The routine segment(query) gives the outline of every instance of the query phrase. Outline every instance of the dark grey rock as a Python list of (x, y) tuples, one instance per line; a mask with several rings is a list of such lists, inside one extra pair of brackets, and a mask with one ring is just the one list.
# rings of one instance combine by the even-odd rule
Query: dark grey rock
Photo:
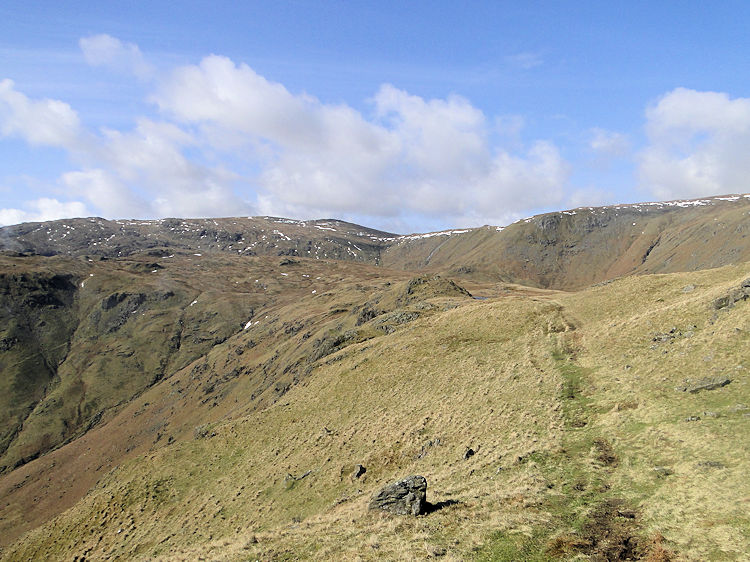
[(384, 487), (374, 495), (368, 507), (372, 510), (380, 510), (399, 515), (419, 515), (425, 513), (427, 481), (422, 475), (411, 475), (402, 480), (395, 482)]
[(475, 452), (472, 448), (468, 447), (467, 447), (465, 453), (464, 451), (463, 459), (466, 460), (467, 460), (475, 454)]
[(742, 282), (741, 286), (730, 290), (728, 294), (718, 298), (714, 301), (713, 306), (717, 311), (724, 308), (730, 308), (737, 302), (748, 299), (750, 296), (750, 279), (747, 279)]
[(713, 304), (714, 309), (719, 310), (733, 305), (733, 301), (731, 300), (730, 296), (726, 295), (715, 300)]
[(359, 464), (356, 464), (354, 468), (352, 475), (353, 478), (359, 478), (366, 473), (366, 469), (363, 465)]
[(700, 391), (717, 389), (730, 384), (731, 380), (727, 377), (723, 376), (716, 376), (714, 377), (706, 377), (694, 383), (684, 385), (684, 386), (677, 387), (677, 390), (685, 392), (696, 393)]

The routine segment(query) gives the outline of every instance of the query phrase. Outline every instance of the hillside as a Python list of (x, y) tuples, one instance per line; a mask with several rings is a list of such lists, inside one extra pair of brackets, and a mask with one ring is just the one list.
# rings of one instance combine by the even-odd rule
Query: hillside
[[(744, 236), (750, 201), (734, 196), (698, 203), (578, 210), (535, 217), (500, 230), (493, 227), (400, 237), (334, 221), (283, 222), (279, 219), (216, 219), (220, 228), (238, 227), (247, 240), (277, 223), (283, 236), (246, 253), (215, 242), (222, 234), (171, 235), (162, 221), (145, 222), (115, 245), (86, 250), (88, 229), (125, 227), (93, 218), (18, 226), (0, 258), (0, 373), (0, 560), (54, 559), (221, 560), (371, 559), (590, 560), (741, 560), (750, 547), (747, 436), (750, 422), (748, 334), (749, 256)], [(383, 485), (411, 474), (427, 477), (428, 513), (415, 518), (383, 515), (366, 509), (371, 496)], [(44, 231), (59, 232), (63, 245), (33, 246)], [(317, 239), (329, 256), (301, 256), (299, 250)]]
[(409, 269), (422, 269), (466, 277), (505, 281), (558, 289), (578, 289), (591, 284), (626, 275), (701, 270), (750, 260), (750, 246), (748, 240), (750, 196), (725, 196), (696, 200), (586, 208), (541, 215), (519, 221), (505, 228), (485, 227), (461, 232), (457, 234), (443, 233), (402, 237), (391, 242), (380, 258), (385, 266)]

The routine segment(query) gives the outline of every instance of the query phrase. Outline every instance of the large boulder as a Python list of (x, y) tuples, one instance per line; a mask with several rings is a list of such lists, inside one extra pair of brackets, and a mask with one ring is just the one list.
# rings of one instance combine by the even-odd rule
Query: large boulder
[(399, 515), (419, 515), (425, 512), (427, 481), (422, 475), (411, 475), (397, 482), (388, 485), (384, 487), (374, 495), (369, 505), (369, 509), (376, 509)]

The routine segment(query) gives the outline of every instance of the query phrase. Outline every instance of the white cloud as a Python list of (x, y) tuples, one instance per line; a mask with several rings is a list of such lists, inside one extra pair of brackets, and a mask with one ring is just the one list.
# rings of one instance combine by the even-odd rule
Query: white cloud
[(283, 145), (311, 145), (321, 140), (322, 126), (318, 121), (320, 104), (315, 100), (306, 96), (294, 96), (281, 84), (270, 82), (243, 63), (237, 66), (227, 57), (212, 55), (203, 59), (199, 65), (191, 65), (177, 68), (168, 79), (163, 81), (153, 98), (162, 110), (185, 122), (214, 123), (229, 129), (259, 136)]
[(107, 171), (100, 169), (88, 169), (81, 171), (71, 171), (62, 175), (61, 181), (71, 195), (84, 198), (89, 202), (105, 216), (110, 217), (137, 217), (149, 214), (149, 209), (147, 204), (139, 199), (128, 187)]
[(747, 179), (750, 174), (750, 98), (730, 98), (726, 93), (702, 92), (678, 87), (665, 95), (646, 111), (646, 130), (650, 144), (639, 154), (639, 173), (642, 185), (660, 199), (684, 198), (747, 191)]
[(79, 39), (79, 45), (87, 63), (92, 66), (101, 66), (108, 67), (116, 71), (132, 74), (141, 79), (149, 78), (153, 75), (154, 69), (145, 59), (137, 45), (130, 43), (124, 43), (118, 39), (106, 34), (99, 34)]
[(620, 157), (628, 154), (630, 147), (630, 142), (627, 136), (621, 133), (614, 132), (599, 128), (592, 128), (590, 131), (590, 137), (589, 146), (591, 150), (608, 157)]
[(59, 147), (68, 147), (78, 142), (81, 131), (81, 126), (77, 113), (67, 104), (61, 101), (47, 99), (35, 101), (30, 99), (20, 92), (16, 91), (12, 80), (6, 79), (0, 82), (0, 132), (4, 136), (17, 136), (22, 138), (32, 145), (43, 145)]
[[(491, 145), (489, 138), (490, 127), (486, 116), (460, 95), (428, 100), (384, 84), (371, 100), (375, 117), (369, 120), (349, 106), (324, 104), (310, 95), (290, 93), (283, 85), (269, 81), (245, 65), (236, 65), (226, 57), (208, 56), (196, 65), (179, 68), (161, 84), (153, 99), (164, 112), (187, 124), (197, 124), (206, 134), (203, 139), (217, 138), (223, 128), (235, 147), (251, 147), (243, 156), (256, 160), (261, 169), (258, 180), (263, 192), (259, 194), (259, 210), (264, 213), (299, 216), (342, 216), (361, 215), (380, 218), (421, 215), (476, 221), (520, 212), (528, 206), (543, 206), (559, 200), (569, 169), (552, 143), (536, 142), (527, 150), (515, 154)], [(237, 141), (237, 135), (244, 135), (245, 143)]]
[(77, 201), (65, 202), (61, 202), (56, 199), (48, 198), (41, 198), (36, 200), (27, 202), (24, 209), (20, 209), (10, 208), (0, 209), (0, 226), (7, 225), (18, 224), (24, 222), (39, 222), (67, 218), (91, 216), (84, 203)]

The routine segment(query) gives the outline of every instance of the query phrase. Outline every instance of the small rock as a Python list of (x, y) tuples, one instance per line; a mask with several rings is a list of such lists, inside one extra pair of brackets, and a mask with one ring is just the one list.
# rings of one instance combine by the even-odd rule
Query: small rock
[(428, 549), (428, 557), (442, 557), (446, 555), (447, 554), (447, 550), (445, 548), (441, 547), (433, 547)]
[(684, 287), (683, 286), (682, 292), (684, 293), (688, 293), (693, 291), (694, 289), (695, 291), (695, 285), (693, 284), (689, 284)]
[(700, 416), (690, 416), (686, 418), (685, 417), (685, 421), (690, 422), (694, 421), (698, 421), (701, 419)]
[(404, 479), (388, 485), (384, 487), (374, 495), (368, 507), (371, 510), (380, 510), (399, 515), (419, 515), (424, 513), (426, 504), (426, 493), (427, 483), (425, 478), (420, 475), (411, 475)]
[(703, 461), (696, 464), (699, 468), (710, 469), (721, 469), (726, 468), (724, 464), (718, 461)]
[(464, 451), (463, 459), (466, 460), (473, 456), (475, 453), (475, 452), (472, 448), (468, 447), (467, 447), (465, 453)]
[(366, 469), (363, 465), (359, 464), (356, 464), (354, 468), (352, 475), (353, 478), (359, 478), (366, 473)]
[(659, 478), (664, 478), (673, 474), (674, 474), (674, 472), (671, 468), (663, 466), (658, 466), (660, 467), (654, 467), (654, 471)]

